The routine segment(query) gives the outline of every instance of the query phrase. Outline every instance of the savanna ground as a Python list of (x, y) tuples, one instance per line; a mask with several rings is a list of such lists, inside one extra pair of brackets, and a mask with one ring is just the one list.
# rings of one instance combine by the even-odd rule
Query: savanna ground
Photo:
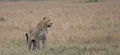
[[(120, 55), (120, 1), (118, 0), (103, 0), (99, 2), (85, 2), (82, 0), (57, 0), (50, 1), (47, 0), (43, 1), (14, 1), (10, 2), (6, 1), (1, 1), (0, 4), (0, 55)], [(45, 49), (40, 51), (28, 51), (26, 42), (25, 33), (28, 31), (29, 27), (35, 26), (44, 16), (49, 16), (51, 17), (54, 24), (53, 25), (49, 30), (48, 37), (46, 45), (47, 45)]]

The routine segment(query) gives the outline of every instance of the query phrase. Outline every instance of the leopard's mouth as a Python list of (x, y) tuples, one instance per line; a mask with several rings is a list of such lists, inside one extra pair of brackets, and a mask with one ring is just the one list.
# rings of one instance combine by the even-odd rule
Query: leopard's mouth
[(51, 25), (48, 25), (48, 27), (51, 27)]
[(47, 26), (50, 27), (52, 26), (52, 24), (51, 22), (50, 25)]

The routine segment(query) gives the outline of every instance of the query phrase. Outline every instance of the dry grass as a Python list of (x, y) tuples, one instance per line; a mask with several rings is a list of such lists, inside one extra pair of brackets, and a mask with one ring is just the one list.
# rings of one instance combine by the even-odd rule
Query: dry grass
[[(87, 3), (82, 3), (73, 1), (65, 2), (49, 1), (29, 2), (20, 1), (18, 2), (0, 2), (0, 55), (39, 55), (37, 54), (46, 55), (89, 55), (120, 55), (120, 15), (120, 6), (119, 8), (120, 3), (118, 2), (107, 2)], [(45, 16), (49, 16), (51, 17), (54, 24), (52, 25), (54, 26), (49, 29), (49, 31), (47, 43), (47, 47), (46, 49), (41, 51), (42, 52), (34, 51), (29, 51), (27, 50), (25, 34), (29, 28), (29, 27), (34, 26), (38, 23), (41, 18)]]

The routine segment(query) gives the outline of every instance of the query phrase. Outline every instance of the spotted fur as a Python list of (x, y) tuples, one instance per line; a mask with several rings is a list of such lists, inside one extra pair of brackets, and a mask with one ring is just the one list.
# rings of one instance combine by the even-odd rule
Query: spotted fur
[(25, 35), (26, 35), (26, 39), (28, 44), (28, 49), (31, 49), (32, 47), (33, 50), (38, 49), (40, 49), (40, 39), (42, 41), (42, 45), (44, 49), (45, 47), (46, 40), (47, 38), (48, 28), (51, 27), (52, 24), (50, 18), (48, 17), (44, 17), (37, 25), (29, 30)]

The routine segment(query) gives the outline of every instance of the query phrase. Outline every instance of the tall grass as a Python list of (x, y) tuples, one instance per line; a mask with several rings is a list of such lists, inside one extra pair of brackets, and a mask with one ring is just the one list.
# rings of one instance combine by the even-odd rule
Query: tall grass
[[(120, 24), (119, 13), (120, 15), (119, 5), (120, 3), (103, 3), (85, 3), (79, 4), (81, 3), (57, 2), (51, 2), (45, 1), (47, 2), (1, 2), (0, 5), (0, 17), (4, 17), (2, 18), (0, 18), (0, 55), (120, 55)], [(31, 51), (27, 49), (27, 46), (25, 34), (28, 30), (31, 27), (35, 26), (43, 16), (50, 16), (53, 23), (53, 25), (52, 27), (48, 29), (48, 35), (47, 39), (46, 48), (39, 51)], [(4, 22), (3, 20), (4, 18)]]

